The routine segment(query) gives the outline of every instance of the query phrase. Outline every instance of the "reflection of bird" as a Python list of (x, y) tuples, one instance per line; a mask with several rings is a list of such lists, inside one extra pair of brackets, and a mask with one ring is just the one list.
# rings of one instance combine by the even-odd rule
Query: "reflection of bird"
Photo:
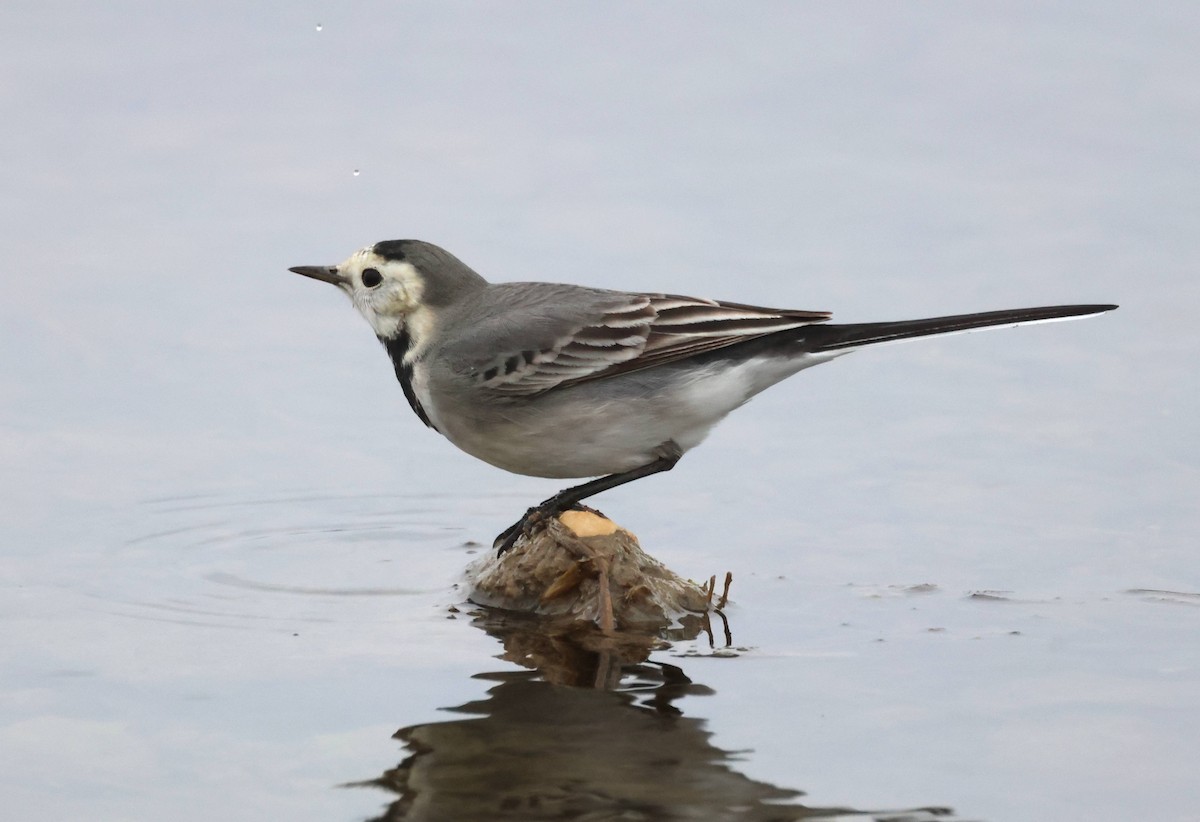
[(557, 514), (602, 491), (671, 468), (686, 451), (699, 444), (718, 421), (759, 392), (797, 372), (863, 346), (923, 336), (1084, 316), (1110, 310), (1114, 305), (1079, 305), (1030, 308), (907, 321), (840, 325), (826, 324), (829, 313), (767, 308), (655, 293), (631, 293), (549, 283), (489, 283), (448, 252), (418, 240), (384, 241), (358, 251), (338, 266), (291, 268), (293, 272), (335, 284), (348, 294), (388, 351), (408, 401), (421, 420), (473, 456), (515, 473), (554, 478), (600, 477), (551, 496), (496, 539), (501, 552), (511, 546), (527, 524)]
[(710, 690), (692, 684), (680, 670), (666, 665), (660, 673), (641, 665), (621, 692), (554, 686), (530, 672), (481, 673), (474, 678), (496, 682), (484, 699), (445, 709), (462, 717), (405, 727), (395, 733), (412, 753), (398, 766), (373, 779), (347, 785), (382, 788), (399, 796), (374, 822), (486, 822), (554, 820), (725, 820), (732, 822), (777, 822), (819, 819), (907, 820), (925, 822), (949, 818), (949, 809), (935, 807), (874, 813), (843, 807), (811, 807), (798, 803), (799, 791), (751, 779), (737, 769), (745, 758), (714, 746), (704, 720), (657, 708), (677, 697)]

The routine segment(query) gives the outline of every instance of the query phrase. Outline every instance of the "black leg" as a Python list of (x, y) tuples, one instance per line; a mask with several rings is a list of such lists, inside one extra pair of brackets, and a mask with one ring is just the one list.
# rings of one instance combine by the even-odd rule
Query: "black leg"
[(524, 516), (497, 537), (493, 546), (501, 554), (511, 548), (519, 536), (537, 523), (546, 521), (572, 508), (583, 500), (599, 493), (650, 475), (671, 470), (683, 454), (677, 446), (671, 441), (665, 455), (647, 464), (629, 471), (605, 476), (563, 490), (527, 511)]

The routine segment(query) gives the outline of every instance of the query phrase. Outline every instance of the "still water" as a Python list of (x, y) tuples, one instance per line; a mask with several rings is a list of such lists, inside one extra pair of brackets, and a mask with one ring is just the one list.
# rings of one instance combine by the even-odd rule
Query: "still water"
[[(310, 4), (63, 3), (0, 8), (4, 166), (0, 354), (0, 813), (5, 820), (725, 819), (1196, 820), (1200, 814), (1200, 411), (1196, 198), (1200, 18), (1191, 4), (982, 5), (618, 4), (363, 3), (338, 9)], [(493, 280), (551, 279), (834, 312), (845, 323), (1034, 305), (1116, 301), (1121, 310), (1092, 320), (970, 335), (864, 352), (804, 373), (754, 399), (670, 472), (601, 495), (595, 505), (637, 534), (646, 550), (686, 578), (733, 572), (732, 603), (705, 631), (644, 646), (632, 657), (545, 640), (524, 621), (481, 612), (465, 600), (463, 571), (524, 508), (559, 489), (551, 482), (510, 476), (460, 454), (411, 416), (384, 354), (340, 294), (287, 273), (288, 266), (336, 261), (360, 245), (406, 236), (440, 243)]]
[(465, 518), (448, 496), (323, 495), (315, 492), (259, 498), (171, 497), (137, 503), (123, 539), (99, 539), (89, 560), (26, 577), (6, 599), (5, 784), (14, 806), (103, 819), (287, 817), (361, 819), (800, 819), (862, 815), (880, 819), (976, 818), (971, 799), (999, 818), (1024, 818), (1024, 808), (1089, 803), (1092, 792), (1120, 799), (1154, 786), (1182, 785), (1191, 766), (1146, 746), (1172, 740), (1182, 756), (1196, 688), (1197, 645), (1189, 641), (1200, 595), (1166, 590), (1113, 590), (1100, 593), (945, 589), (932, 579), (833, 584), (759, 572), (734, 554), (718, 560), (739, 568), (726, 618), (693, 638), (655, 644), (642, 663), (543, 639), (534, 625), (471, 607), (458, 586), (490, 519), (520, 502), (508, 495)]

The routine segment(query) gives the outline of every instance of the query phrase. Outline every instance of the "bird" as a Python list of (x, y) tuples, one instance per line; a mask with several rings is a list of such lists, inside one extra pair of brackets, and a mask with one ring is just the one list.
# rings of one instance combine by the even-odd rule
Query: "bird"
[(467, 454), (512, 473), (555, 479), (595, 478), (566, 488), (533, 507), (495, 539), (493, 547), (502, 555), (523, 535), (602, 491), (672, 469), (684, 454), (701, 443), (720, 420), (765, 389), (801, 371), (863, 347), (928, 336), (1083, 317), (1117, 309), (1111, 304), (1056, 305), (900, 321), (832, 324), (830, 312), (772, 308), (663, 293), (613, 290), (547, 282), (490, 283), (448, 251), (421, 240), (387, 240), (362, 248), (338, 265), (292, 267), (288, 271), (335, 285), (346, 294), (385, 348), (409, 406), (420, 420)]

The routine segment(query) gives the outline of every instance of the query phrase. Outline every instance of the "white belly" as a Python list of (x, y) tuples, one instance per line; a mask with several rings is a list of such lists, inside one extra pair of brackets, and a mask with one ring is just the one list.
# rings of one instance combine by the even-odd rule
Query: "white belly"
[(660, 368), (587, 383), (533, 397), (505, 402), (467, 394), (478, 401), (467, 402), (431, 395), (424, 380), (414, 379), (414, 387), (434, 425), (459, 448), (484, 461), (514, 473), (551, 478), (581, 478), (624, 472), (645, 465), (661, 456), (664, 444), (672, 441), (684, 453), (702, 442), (716, 423), (759, 391), (804, 368), (833, 358), (827, 355), (784, 360), (777, 357), (757, 358), (732, 367), (721, 362), (702, 369)]

